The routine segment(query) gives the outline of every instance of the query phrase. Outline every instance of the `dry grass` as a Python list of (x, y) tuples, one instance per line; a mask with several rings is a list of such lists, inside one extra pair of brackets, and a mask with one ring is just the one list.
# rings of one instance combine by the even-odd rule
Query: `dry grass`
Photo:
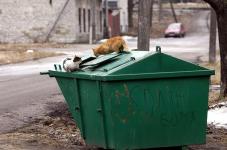
[[(209, 5), (208, 4), (204, 2), (199, 2), (201, 3), (173, 3), (175, 9), (200, 9), (209, 8)], [(164, 3), (163, 6), (163, 8), (170, 8), (170, 4), (168, 3)]]
[(209, 106), (213, 106), (213, 105), (221, 102), (222, 100), (220, 98), (220, 92), (218, 91), (210, 91), (209, 94), (209, 98), (208, 102)]
[(214, 85), (219, 85), (220, 83), (220, 62), (218, 62), (214, 64), (206, 63), (199, 64), (202, 66), (210, 69), (215, 70), (215, 75), (213, 76), (211, 76), (211, 84)]
[(20, 50), (16, 51), (0, 51), (0, 65), (6, 64), (15, 63), (31, 60), (36, 60), (42, 58), (51, 57), (55, 56), (62, 55), (61, 53), (51, 52), (45, 51), (41, 51), (35, 50), (30, 52), (26, 50)]
[[(62, 53), (58, 53), (54, 52), (46, 51), (33, 50), (33, 49), (37, 49), (42, 48), (42, 49), (47, 48), (60, 48), (73, 47), (73, 45), (69, 44), (64, 44), (46, 43), (38, 43), (34, 44), (0, 44), (0, 65), (12, 63), (16, 63), (31, 60), (36, 60), (42, 58), (55, 56), (62, 55)], [(28, 51), (28, 50), (32, 50), (33, 51)]]
[(22, 43), (17, 43), (13, 44), (9, 43), (11, 44), (0, 44), (0, 51), (6, 51), (11, 50), (9, 51), (22, 50), (34, 49), (39, 48), (67, 48), (74, 47), (74, 45), (72, 44), (67, 44), (51, 43), (28, 43), (30, 44)]

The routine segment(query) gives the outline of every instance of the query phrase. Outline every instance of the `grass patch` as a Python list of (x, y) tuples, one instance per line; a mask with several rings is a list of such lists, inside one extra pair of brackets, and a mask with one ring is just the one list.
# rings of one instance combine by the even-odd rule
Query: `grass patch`
[(9, 43), (11, 44), (0, 44), (0, 51), (10, 51), (25, 50), (31, 49), (44, 48), (70, 48), (75, 46), (72, 44), (67, 44), (51, 43), (27, 43), (29, 44), (25, 43), (17, 43), (13, 44)]
[(47, 43), (37, 43), (33, 44), (19, 43), (21, 44), (16, 43), (14, 44), (0, 44), (0, 65), (14, 63), (22, 62), (30, 60), (36, 60), (42, 58), (51, 57), (61, 55), (63, 55), (63, 53), (59, 53), (51, 51), (35, 50), (41, 48), (43, 48), (41, 49), (48, 48), (62, 48), (73, 47), (73, 45), (71, 44), (65, 44)]
[(42, 58), (51, 57), (55, 56), (62, 55), (62, 53), (51, 52), (45, 51), (40, 51), (36, 50), (32, 51), (22, 50), (18, 50), (16, 51), (0, 51), (0, 65), (2, 65), (6, 64), (22, 62), (30, 60), (36, 60)]
[(213, 105), (218, 103), (222, 101), (223, 101), (225, 100), (221, 100), (220, 97), (220, 91), (210, 91), (209, 93), (209, 97), (208, 102), (209, 106), (213, 106)]

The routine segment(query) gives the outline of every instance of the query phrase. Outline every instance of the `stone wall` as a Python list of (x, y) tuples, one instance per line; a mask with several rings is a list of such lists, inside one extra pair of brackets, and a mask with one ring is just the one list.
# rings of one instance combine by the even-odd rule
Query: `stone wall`
[[(42, 42), (46, 41), (47, 36), (50, 31), (55, 23), (58, 17), (60, 21), (57, 21), (56, 26), (50, 34), (48, 41), (54, 42), (67, 43), (71, 43), (88, 42), (89, 37), (88, 24), (88, 8), (90, 10), (91, 0), (69, 0), (68, 4), (60, 17), (59, 15), (63, 7), (67, 0), (51, 0), (53, 1), (52, 5), (49, 4), (49, 0), (0, 0), (0, 43), (14, 43), (37, 42)], [(78, 12), (79, 8), (85, 9), (86, 28), (86, 32), (80, 32), (79, 29), (78, 16)], [(97, 18), (97, 32), (97, 36), (98, 38), (102, 37), (103, 32), (98, 29), (100, 25), (100, 19)], [(97, 14), (98, 18), (101, 10), (101, 0), (97, 0), (96, 6)], [(84, 19), (83, 14), (82, 14), (82, 20)], [(82, 29), (84, 24), (83, 25), (83, 21), (82, 22)]]

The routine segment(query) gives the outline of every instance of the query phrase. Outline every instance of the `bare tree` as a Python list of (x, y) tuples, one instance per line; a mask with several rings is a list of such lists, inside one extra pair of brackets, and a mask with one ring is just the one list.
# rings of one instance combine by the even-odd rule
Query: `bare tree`
[(211, 63), (215, 63), (216, 61), (216, 30), (217, 32), (216, 27), (217, 29), (216, 17), (215, 10), (214, 12), (213, 8), (211, 8), (210, 23), (210, 37), (209, 52), (209, 62)]
[(139, 4), (138, 23), (138, 49), (140, 50), (144, 50), (149, 51), (150, 31), (151, 29), (151, 19), (152, 21), (151, 14), (151, 10), (153, 2), (153, 0), (139, 0)]
[(227, 0), (203, 0), (206, 2), (210, 4), (213, 9), (214, 9), (216, 13), (218, 26), (219, 38), (220, 51), (221, 63), (221, 94), (220, 92), (221, 97), (226, 97), (227, 95)]

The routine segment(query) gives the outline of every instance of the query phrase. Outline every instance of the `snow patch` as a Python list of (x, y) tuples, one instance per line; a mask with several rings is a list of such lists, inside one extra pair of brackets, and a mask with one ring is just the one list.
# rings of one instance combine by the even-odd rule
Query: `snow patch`
[(222, 127), (227, 129), (227, 102), (223, 102), (221, 103), (220, 103), (211, 107), (211, 108), (208, 112), (208, 116), (207, 123), (210, 124), (214, 125), (219, 128)]

